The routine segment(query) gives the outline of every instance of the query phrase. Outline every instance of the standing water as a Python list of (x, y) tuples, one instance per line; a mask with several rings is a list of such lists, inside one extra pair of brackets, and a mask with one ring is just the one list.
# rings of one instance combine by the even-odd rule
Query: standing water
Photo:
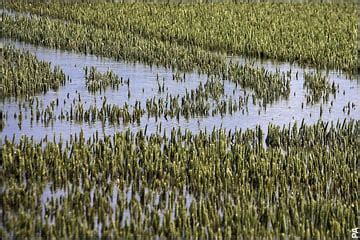
[[(130, 128), (133, 132), (146, 127), (148, 133), (158, 132), (160, 124), (162, 131), (169, 132), (173, 128), (187, 129), (195, 133), (201, 130), (221, 127), (229, 130), (255, 128), (258, 124), (266, 131), (268, 124), (272, 123), (276, 125), (292, 124), (296, 121), (300, 122), (304, 119), (305, 123), (315, 123), (320, 119), (326, 121), (340, 121), (351, 118), (360, 119), (360, 79), (351, 80), (339, 72), (333, 71), (328, 72), (328, 80), (339, 86), (336, 96), (330, 96), (329, 101), (324, 103), (306, 104), (304, 84), (304, 72), (316, 71), (310, 68), (304, 68), (286, 63), (278, 63), (255, 61), (255, 66), (263, 67), (268, 71), (273, 72), (277, 70), (284, 72), (291, 70), (290, 95), (288, 99), (281, 99), (270, 105), (265, 109), (255, 104), (249, 104), (246, 111), (238, 111), (231, 114), (202, 117), (171, 119), (149, 117), (145, 114), (142, 118), (140, 124), (125, 124), (119, 125), (103, 124), (98, 122), (92, 123), (58, 120), (52, 121), (50, 125), (39, 122), (31, 122), (29, 118), (23, 120), (20, 127), (14, 116), (19, 110), (19, 105), (26, 103), (21, 99), (14, 99), (4, 100), (0, 103), (0, 107), (7, 116), (6, 124), (2, 132), (2, 137), (13, 137), (14, 133), (17, 139), (20, 135), (32, 136), (36, 139), (40, 139), (46, 136), (62, 136), (65, 140), (72, 134), (79, 133), (82, 129), (86, 136), (90, 136), (97, 131), (107, 135)], [(137, 101), (143, 102), (154, 97), (164, 97), (168, 94), (184, 96), (185, 92), (196, 88), (200, 82), (205, 83), (207, 76), (196, 73), (186, 73), (186, 81), (173, 81), (173, 72), (169, 69), (158, 67), (151, 67), (136, 63), (117, 62), (111, 59), (59, 50), (50, 49), (7, 39), (2, 39), (2, 44), (12, 44), (17, 48), (28, 51), (41, 60), (51, 62), (52, 66), (60, 66), (66, 75), (72, 80), (56, 92), (52, 91), (34, 96), (45, 106), (58, 99), (60, 103), (66, 102), (62, 108), (69, 107), (71, 100), (80, 97), (85, 106), (96, 104), (100, 107), (106, 96), (106, 103), (122, 106), (127, 102), (131, 107)], [(96, 67), (98, 71), (103, 72), (111, 70), (124, 80), (130, 79), (129, 89), (130, 97), (127, 88), (123, 86), (118, 90), (108, 89), (104, 92), (93, 94), (89, 93), (85, 85), (84, 67)], [(225, 81), (224, 87), (226, 95), (236, 98), (243, 95), (244, 89), (236, 88), (233, 82)], [(231, 61), (243, 63), (255, 60), (248, 60), (238, 57), (232, 57)], [(158, 92), (158, 78), (160, 82), (164, 81), (165, 92)]]

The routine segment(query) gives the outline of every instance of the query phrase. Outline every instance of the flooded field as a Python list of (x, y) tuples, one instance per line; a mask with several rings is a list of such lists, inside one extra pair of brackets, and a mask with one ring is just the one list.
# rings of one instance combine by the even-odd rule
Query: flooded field
[(329, 4), (178, 4), (57, 3), (30, 3), (11, 1), (2, 4), (0, 45), (2, 52), (0, 91), (0, 181), (1, 204), (0, 239), (117, 239), (122, 238), (189, 239), (348, 239), (351, 231), (359, 226), (359, 203), (358, 199), (360, 140), (360, 78), (357, 70), (354, 44), (355, 8), (352, 4), (335, 5)]
[[(184, 96), (186, 92), (196, 88), (200, 82), (205, 83), (207, 76), (196, 73), (186, 73), (186, 81), (173, 81), (173, 72), (169, 69), (144, 66), (140, 63), (134, 64), (114, 61), (110, 59), (58, 50), (54, 50), (2, 38), (2, 44), (12, 44), (17, 48), (25, 50), (35, 55), (38, 59), (49, 62), (54, 66), (60, 66), (71, 81), (56, 92), (51, 92), (34, 96), (41, 103), (43, 110), (53, 101), (58, 100), (61, 104), (55, 108), (54, 113), (55, 117), (50, 122), (45, 124), (41, 121), (31, 121), (26, 107), (20, 109), (25, 113), (20, 126), (13, 114), (19, 114), (19, 105), (27, 105), (23, 99), (12, 99), (2, 100), (1, 107), (7, 118), (5, 126), (2, 132), (2, 137), (11, 137), (15, 134), (18, 139), (21, 135), (32, 136), (38, 140), (47, 135), (51, 138), (61, 134), (64, 139), (68, 139), (71, 134), (78, 133), (83, 130), (86, 136), (90, 136), (97, 131), (102, 135), (112, 134), (117, 131), (125, 130), (129, 128), (133, 131), (147, 127), (148, 133), (156, 133), (161, 123), (163, 131), (170, 133), (171, 129), (180, 127), (191, 131), (195, 133), (205, 129), (211, 130), (220, 127), (230, 130), (254, 128), (258, 125), (266, 130), (269, 123), (282, 126), (296, 122), (300, 123), (304, 119), (306, 123), (315, 123), (319, 120), (328, 121), (335, 121), (354, 118), (360, 119), (360, 80), (356, 78), (351, 80), (347, 79), (345, 75), (338, 72), (331, 71), (327, 72), (329, 80), (339, 86), (337, 93), (324, 103), (306, 104), (305, 90), (303, 86), (304, 82), (304, 72), (312, 72), (316, 70), (309, 68), (305, 69), (298, 66), (284, 63), (273, 64), (269, 61), (263, 62), (235, 57), (230, 58), (234, 62), (246, 63), (248, 61), (255, 61), (256, 65), (274, 73), (277, 69), (283, 72), (291, 70), (290, 94), (288, 99), (280, 100), (265, 108), (249, 103), (245, 110), (236, 112), (231, 115), (220, 116), (198, 117), (187, 119), (183, 117), (178, 120), (161, 117), (157, 120), (153, 117), (148, 118), (146, 114), (142, 118), (140, 124), (122, 124), (115, 126), (108, 123), (95, 122), (90, 124), (56, 119), (61, 110), (69, 108), (72, 100), (81, 97), (81, 101), (86, 106), (94, 104), (101, 106), (105, 97), (107, 103), (121, 105), (127, 102), (130, 106), (135, 104), (135, 101), (144, 102), (148, 99), (165, 97), (167, 94)], [(129, 89), (123, 86), (119, 90), (107, 89), (104, 93), (90, 94), (85, 86), (84, 67), (96, 67), (101, 73), (110, 70), (125, 79), (130, 79)], [(225, 95), (230, 96), (234, 99), (244, 95), (244, 90), (237, 88), (232, 81), (224, 81)], [(165, 91), (158, 93), (158, 81), (165, 83)], [(247, 93), (251, 96), (251, 90)], [(320, 117), (321, 108), (323, 109)]]

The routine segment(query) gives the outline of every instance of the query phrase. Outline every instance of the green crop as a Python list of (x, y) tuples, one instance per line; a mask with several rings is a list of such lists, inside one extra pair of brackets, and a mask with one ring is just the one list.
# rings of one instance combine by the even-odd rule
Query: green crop
[(27, 52), (23, 52), (7, 45), (3, 49), (3, 60), (0, 66), (1, 70), (0, 93), (1, 98), (12, 97), (18, 98), (23, 97), (27, 98), (40, 93), (46, 93), (49, 89), (58, 90), (60, 86), (64, 85), (66, 83), (67, 79), (65, 75), (59, 67), (52, 68), (49, 62), (40, 61), (34, 56)]

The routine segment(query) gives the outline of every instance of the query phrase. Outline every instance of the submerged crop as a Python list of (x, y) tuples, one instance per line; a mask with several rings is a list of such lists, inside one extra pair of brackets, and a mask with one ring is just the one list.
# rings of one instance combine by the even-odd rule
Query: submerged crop
[[(113, 237), (140, 236), (187, 237), (193, 236), (230, 238), (235, 237), (274, 237), (278, 236), (335, 238), (347, 237), (349, 228), (357, 223), (356, 217), (359, 207), (356, 190), (358, 186), (359, 126), (359, 120), (334, 124), (320, 122), (311, 126), (301, 124), (282, 128), (270, 125), (267, 134), (261, 129), (231, 132), (221, 130), (203, 131), (199, 134), (173, 129), (169, 136), (155, 134), (147, 136), (141, 131), (136, 134), (126, 131), (102, 138), (96, 134), (86, 140), (82, 133), (65, 142), (46, 139), (36, 142), (24, 136), (18, 144), (6, 139), (1, 151), (5, 184), (3, 203), (5, 233), (10, 230), (17, 237), (28, 237), (41, 235), (45, 237)], [(46, 200), (41, 200), (42, 192), (47, 184), (52, 188)], [(316, 224), (309, 224), (309, 218)], [(73, 228), (77, 223), (81, 227)]]
[[(85, 67), (84, 72), (85, 70), (85, 79), (86, 83), (85, 84), (87, 87), (89, 92), (93, 93), (105, 91), (107, 87), (112, 87), (110, 88), (119, 90), (119, 86), (123, 85), (125, 82), (122, 77), (118, 77), (117, 75), (110, 70), (105, 73), (101, 73), (97, 71), (95, 67), (91, 67), (89, 68)], [(129, 79), (128, 79), (126, 84), (128, 85), (129, 83)]]
[(327, 78), (327, 77), (320, 73), (309, 73), (305, 72), (304, 75), (304, 86), (307, 90), (307, 103), (315, 103), (320, 101), (321, 99), (324, 102), (328, 101), (330, 94), (335, 96), (336, 98), (336, 94), (338, 87), (339, 86), (336, 86), (334, 82), (331, 85)]
[(1, 63), (1, 68), (2, 76), (0, 82), (0, 94), (1, 98), (13, 97), (18, 98), (22, 97), (27, 98), (35, 95), (39, 93), (45, 93), (51, 89), (56, 91), (61, 86), (65, 84), (67, 80), (66, 76), (59, 67), (52, 68), (50, 63), (38, 60), (36, 57), (29, 53), (18, 50), (11, 46), (7, 45), (2, 49), (3, 53), (3, 60)]
[[(1, 239), (51, 238), (64, 239), (172, 238), (229, 239), (341, 239), (350, 237), (349, 230), (358, 224), (359, 203), (357, 190), (359, 186), (360, 131), (358, 85), (333, 69), (341, 69), (354, 73), (354, 6), (335, 4), (242, 4), (182, 5), (90, 3), (32, 3), (9, 1), (0, 5), (20, 12), (3, 11), (1, 24), (3, 41), (15, 43), (14, 47), (5, 46), (4, 62), (1, 68), (4, 77), (1, 81), (0, 121)], [(267, 58), (289, 61), (281, 64), (261, 61)], [(304, 69), (293, 62), (317, 67)], [(65, 71), (73, 80), (65, 85)], [(53, 70), (49, 62), (61, 65)], [(15, 47), (27, 49), (32, 53), (16, 50)], [(251, 55), (261, 59), (248, 59)], [(229, 56), (239, 54), (246, 57)]]

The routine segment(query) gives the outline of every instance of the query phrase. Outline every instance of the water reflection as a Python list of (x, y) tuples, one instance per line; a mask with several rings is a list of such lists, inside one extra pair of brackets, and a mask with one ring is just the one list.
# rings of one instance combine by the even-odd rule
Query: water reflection
[[(276, 102), (264, 109), (249, 102), (247, 112), (240, 111), (222, 116), (196, 117), (188, 120), (180, 116), (179, 120), (159, 118), (157, 122), (155, 118), (148, 118), (146, 114), (142, 117), (140, 125), (132, 124), (115, 126), (107, 123), (103, 124), (99, 122), (91, 123), (80, 123), (72, 121), (56, 120), (47, 125), (41, 123), (31, 122), (29, 118), (23, 120), (21, 130), (13, 115), (19, 111), (19, 103), (24, 104), (24, 100), (9, 99), (0, 103), (0, 107), (8, 116), (1, 137), (11, 137), (15, 134), (17, 139), (22, 135), (32, 136), (37, 140), (42, 138), (46, 135), (59, 137), (61, 135), (66, 140), (71, 134), (78, 133), (83, 129), (86, 137), (92, 136), (96, 131), (107, 135), (130, 128), (133, 132), (147, 127), (147, 134), (158, 132), (161, 124), (161, 133), (170, 132), (173, 127), (190, 130), (194, 132), (201, 130), (221, 127), (229, 130), (253, 128), (258, 124), (266, 130), (269, 123), (280, 125), (291, 124), (296, 121), (301, 122), (303, 118), (306, 123), (314, 123), (320, 119), (327, 121), (335, 121), (349, 118), (360, 119), (360, 78), (353, 80), (346, 79), (345, 75), (335, 71), (328, 71), (328, 79), (339, 85), (339, 91), (335, 98), (331, 96), (327, 103), (320, 103), (313, 105), (306, 105), (303, 75), (304, 71), (315, 71), (314, 69), (304, 68), (286, 63), (273, 63), (269, 61), (261, 61), (249, 60), (238, 57), (230, 57), (232, 62), (238, 61), (242, 63), (252, 61), (258, 66), (262, 66), (269, 71), (286, 71), (291, 70), (291, 90), (290, 97)], [(164, 97), (168, 94), (184, 96), (186, 89), (195, 89), (200, 82), (206, 82), (207, 76), (196, 73), (186, 73), (186, 82), (173, 81), (173, 71), (160, 67), (151, 67), (136, 63), (117, 62), (111, 59), (59, 50), (50, 49), (7, 39), (2, 39), (1, 42), (14, 44), (18, 48), (29, 51), (41, 60), (51, 62), (53, 66), (59, 65), (72, 80), (56, 92), (50, 91), (46, 94), (35, 96), (46, 106), (56, 99), (61, 103), (81, 96), (81, 100), (85, 105), (96, 104), (101, 105), (105, 96), (108, 104), (116, 104), (122, 106), (126, 102), (131, 105), (138, 101), (142, 102), (144, 107), (146, 99), (157, 97)], [(130, 88), (131, 96), (129, 99), (126, 87), (120, 87), (119, 91), (109, 89), (105, 92), (94, 95), (89, 93), (85, 87), (84, 72), (84, 66), (95, 66), (99, 71), (104, 72), (110, 69), (125, 79), (130, 79)], [(235, 89), (235, 85), (231, 82), (225, 81), (225, 94), (235, 98), (243, 95), (243, 89)], [(165, 81), (166, 92), (162, 93), (158, 92), (157, 78)], [(349, 102), (353, 107), (349, 112), (343, 109)], [(320, 118), (320, 108), (322, 104), (322, 115)]]

